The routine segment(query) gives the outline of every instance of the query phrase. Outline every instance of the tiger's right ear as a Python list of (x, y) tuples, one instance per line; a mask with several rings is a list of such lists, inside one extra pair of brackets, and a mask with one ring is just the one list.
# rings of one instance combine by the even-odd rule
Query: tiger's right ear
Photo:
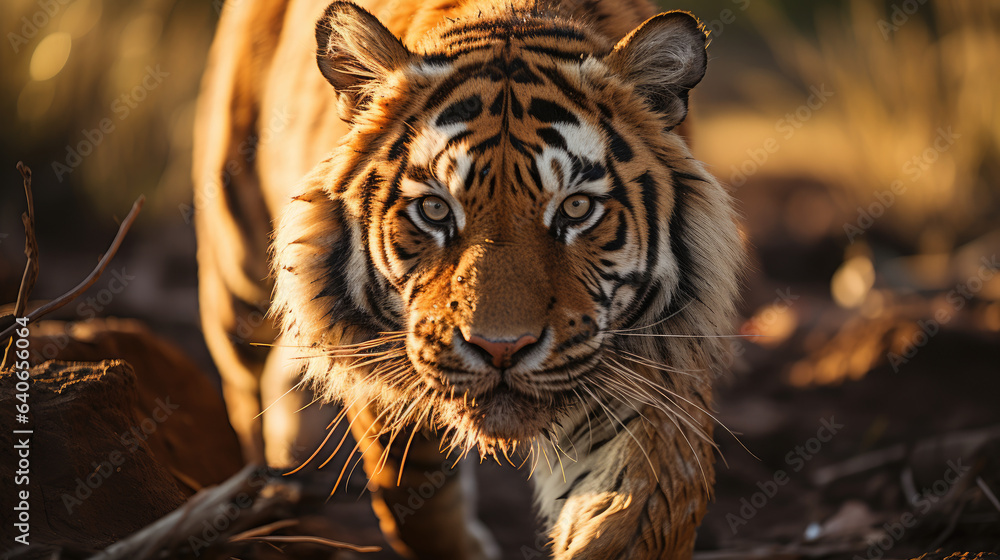
[(365, 86), (376, 80), (384, 78), (407, 62), (412, 56), (399, 39), (395, 36), (374, 16), (351, 2), (338, 1), (330, 4), (316, 25), (317, 61), (320, 71), (335, 89), (341, 101), (341, 118), (348, 121), (367, 101)]

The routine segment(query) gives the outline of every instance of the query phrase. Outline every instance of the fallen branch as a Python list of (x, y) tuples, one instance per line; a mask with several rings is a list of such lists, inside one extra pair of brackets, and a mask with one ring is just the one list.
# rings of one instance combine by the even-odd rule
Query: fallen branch
[[(364, 553), (381, 551), (378, 546), (360, 546), (315, 536), (276, 536), (269, 533), (298, 524), (294, 518), (271, 521), (275, 516), (287, 515), (293, 511), (300, 498), (298, 486), (282, 477), (273, 475), (268, 468), (249, 465), (220, 485), (200, 491), (181, 507), (148, 526), (117, 542), (88, 560), (151, 560), (163, 558), (185, 559), (190, 558), (229, 558), (236, 553), (233, 547), (245, 547), (255, 543), (270, 544), (311, 544)], [(217, 532), (210, 540), (206, 540), (205, 527), (217, 527)], [(218, 529), (220, 519), (226, 522)]]

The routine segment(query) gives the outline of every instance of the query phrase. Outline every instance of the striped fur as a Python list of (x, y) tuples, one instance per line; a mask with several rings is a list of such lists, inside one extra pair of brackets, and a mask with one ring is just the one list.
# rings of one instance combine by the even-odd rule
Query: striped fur
[[(730, 196), (692, 156), (674, 129), (686, 116), (688, 91), (702, 78), (706, 63), (704, 31), (690, 15), (674, 12), (654, 17), (646, 4), (603, 1), (548, 3), (480, 0), (397, 7), (394, 14), (338, 1), (325, 9), (316, 28), (318, 71), (333, 87), (316, 102), (316, 78), (264, 87), (253, 109), (260, 116), (279, 103), (305, 103), (277, 146), (263, 146), (255, 176), (259, 193), (240, 191), (277, 218), (273, 244), (273, 312), (280, 318), (281, 344), (298, 350), (303, 377), (322, 397), (347, 404), (359, 439), (375, 445), (364, 461), (374, 481), (386, 467), (406, 484), (404, 459), (411, 444), (421, 453), (436, 445), (456, 457), (473, 450), (511, 460), (522, 454), (535, 472), (538, 506), (551, 531), (553, 556), (563, 558), (689, 558), (712, 485), (711, 383), (723, 366), (743, 252)], [(393, 490), (379, 481), (375, 507), (398, 548), (427, 558), (489, 557), (489, 545), (457, 544), (447, 552), (433, 550), (393, 512)], [(276, 43), (261, 73), (275, 81), (302, 68), (294, 38)], [(314, 144), (334, 130), (342, 136), (324, 145), (333, 152), (292, 188), (283, 180), (297, 173), (292, 161), (323, 151)], [(313, 12), (294, 1), (286, 10), (285, 27)], [(462, 522), (474, 534), (476, 525), (432, 508), (442, 527)], [(581, 216), (570, 216), (565, 205), (573, 197), (591, 209)], [(200, 243), (242, 243), (204, 234), (211, 228), (199, 226)], [(446, 219), (434, 220), (423, 204), (445, 205)], [(203, 252), (199, 256), (204, 276), (218, 265)]]

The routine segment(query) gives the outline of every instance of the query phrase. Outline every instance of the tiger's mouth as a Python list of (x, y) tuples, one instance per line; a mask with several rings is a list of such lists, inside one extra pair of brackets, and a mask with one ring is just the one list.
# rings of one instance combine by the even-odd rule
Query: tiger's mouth
[(572, 388), (539, 394), (525, 392), (504, 380), (487, 392), (474, 397), (443, 394), (439, 408), (439, 416), (448, 426), (465, 432), (475, 438), (481, 448), (488, 449), (497, 445), (531, 441), (548, 430), (577, 403), (578, 399)]
[[(600, 351), (567, 364), (540, 371), (501, 370), (485, 374), (474, 374), (475, 380), (472, 384), (454, 385), (443, 383), (440, 370), (428, 378), (427, 374), (421, 375), (438, 395), (438, 417), (447, 427), (459, 430), (473, 437), (482, 449), (489, 449), (496, 445), (530, 441), (546, 432), (576, 406), (581, 404), (580, 381), (600, 363)], [(569, 375), (567, 379), (556, 385), (544, 386), (537, 382), (538, 376)]]

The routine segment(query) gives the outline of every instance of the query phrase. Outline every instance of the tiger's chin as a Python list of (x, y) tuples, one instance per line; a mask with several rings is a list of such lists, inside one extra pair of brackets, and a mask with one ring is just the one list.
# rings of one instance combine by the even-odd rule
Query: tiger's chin
[(468, 448), (477, 447), (482, 454), (494, 455), (498, 452), (504, 453), (528, 446), (538, 437), (547, 433), (566, 413), (573, 406), (568, 397), (562, 394), (528, 395), (502, 384), (488, 392), (473, 398), (445, 398), (438, 408), (438, 418), (445, 427), (450, 428), (460, 447)]

